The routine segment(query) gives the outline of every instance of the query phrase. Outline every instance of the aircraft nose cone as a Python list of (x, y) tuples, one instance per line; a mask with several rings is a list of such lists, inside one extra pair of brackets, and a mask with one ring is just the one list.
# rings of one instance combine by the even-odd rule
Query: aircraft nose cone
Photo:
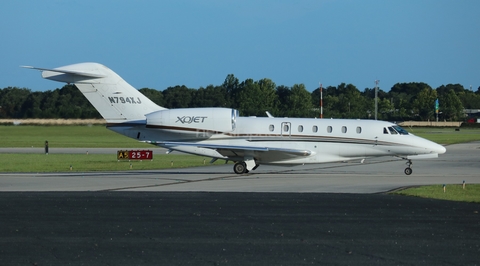
[(444, 154), (446, 152), (446, 148), (444, 146), (440, 145), (437, 145), (440, 147), (438, 147), (436, 152), (439, 154)]
[(440, 154), (444, 154), (446, 152), (446, 148), (443, 146), (436, 143), (432, 143), (434, 144), (430, 146), (430, 148), (431, 152)]

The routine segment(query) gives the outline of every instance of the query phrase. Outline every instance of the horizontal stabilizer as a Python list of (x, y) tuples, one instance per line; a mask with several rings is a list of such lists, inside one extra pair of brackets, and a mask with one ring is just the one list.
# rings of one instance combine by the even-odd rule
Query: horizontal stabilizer
[(68, 69), (64, 68), (54, 68), (56, 69), (41, 68), (30, 66), (20, 66), (24, 68), (39, 70), (42, 71), (42, 76), (43, 78), (61, 82), (72, 83), (78, 82), (82, 80), (88, 80), (102, 78), (106, 77), (106, 75), (97, 72), (93, 72), (73, 70)]
[(105, 77), (106, 75), (95, 73), (91, 73), (83, 71), (79, 71), (67, 70), (59, 68), (53, 69), (41, 68), (30, 66), (22, 66), (20, 67), (38, 70), (43, 71), (47, 71), (54, 72), (58, 73), (71, 74), (88, 77), (97, 78)]

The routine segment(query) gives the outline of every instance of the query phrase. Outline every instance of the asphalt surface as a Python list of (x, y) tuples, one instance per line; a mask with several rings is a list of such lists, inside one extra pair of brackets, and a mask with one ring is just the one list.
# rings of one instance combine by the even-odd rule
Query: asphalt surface
[(480, 261), (480, 205), (379, 194), (277, 193), (234, 193), (82, 192), (40, 192), (20, 193), (0, 192), (1, 231), (0, 265), (285, 265), (477, 265)]
[(391, 195), (384, 192), (400, 187), (430, 184), (443, 184), (452, 185), (480, 183), (479, 162), (480, 142), (447, 146), (447, 153), (437, 159), (414, 162), (414, 172), (410, 177), (403, 174), (404, 162), (387, 158), (356, 162), (295, 167), (276, 167), (264, 166), (246, 175), (232, 175), (232, 165), (157, 171), (136, 171), (101, 173), (0, 173), (0, 265), (344, 265), (480, 265), (480, 204), (425, 199)]

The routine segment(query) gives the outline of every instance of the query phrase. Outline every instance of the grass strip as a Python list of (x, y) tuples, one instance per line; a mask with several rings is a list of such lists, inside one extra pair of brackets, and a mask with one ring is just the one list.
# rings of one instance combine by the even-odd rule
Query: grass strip
[[(117, 161), (116, 154), (47, 154), (0, 154), (0, 172), (27, 172), (31, 173), (52, 172), (84, 172), (107, 171), (142, 170), (152, 170), (172, 168), (179, 168), (194, 167), (210, 165), (210, 158), (192, 155), (176, 154), (154, 154), (153, 160), (144, 160), (140, 161), (134, 160), (123, 160)], [(224, 160), (219, 160), (213, 164), (225, 164)]]
[(42, 126), (21, 125), (17, 126), (0, 126), (0, 147), (44, 147), (44, 142), (48, 140), (50, 148), (78, 148), (82, 147), (91, 148), (95, 147), (104, 148), (136, 148), (147, 147), (152, 148), (152, 146), (124, 136), (107, 129), (101, 125), (93, 125), (89, 126), (85, 125), (66, 126)]
[(448, 145), (467, 142), (480, 141), (480, 129), (476, 128), (447, 128), (425, 127), (413, 127), (406, 129), (411, 133), (421, 137), (435, 142), (444, 145)]
[(411, 196), (444, 200), (454, 201), (471, 202), (480, 203), (480, 184), (466, 184), (464, 188), (462, 184), (446, 184), (444, 185), (432, 185), (426, 186), (414, 187), (392, 192), (392, 194)]

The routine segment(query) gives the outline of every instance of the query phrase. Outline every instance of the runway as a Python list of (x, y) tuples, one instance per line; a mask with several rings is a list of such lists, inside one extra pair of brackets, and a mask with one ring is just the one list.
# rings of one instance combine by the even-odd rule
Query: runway
[(345, 163), (289, 167), (262, 166), (252, 173), (239, 176), (232, 172), (232, 165), (226, 165), (156, 171), (136, 171), (103, 173), (84, 173), (0, 174), (0, 224), (0, 265), (187, 265), (428, 265), (478, 265), (480, 260), (480, 204), (453, 202), (390, 195), (383, 192), (401, 187), (428, 184), (461, 184), (480, 183), (478, 157), (480, 142), (448, 146), (446, 154), (436, 159), (414, 161), (412, 176), (403, 175), (404, 161), (389, 158)]

